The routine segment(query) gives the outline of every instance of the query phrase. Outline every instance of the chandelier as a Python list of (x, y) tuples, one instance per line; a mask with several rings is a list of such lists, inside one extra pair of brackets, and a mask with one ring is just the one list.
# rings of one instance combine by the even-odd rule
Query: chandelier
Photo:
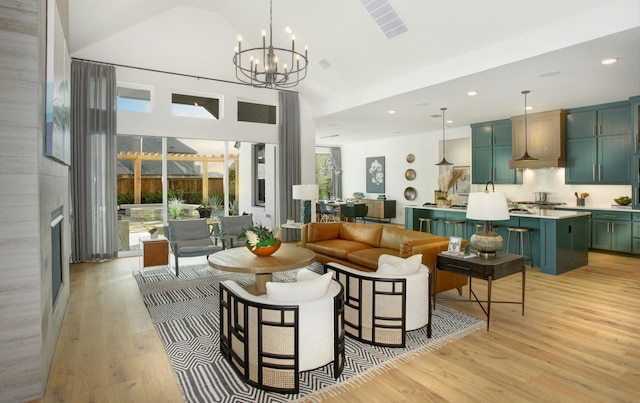
[[(267, 47), (266, 31), (262, 31), (262, 47), (242, 49), (242, 38), (239, 37), (233, 60), (237, 79), (243, 83), (262, 88), (293, 88), (306, 77), (308, 63), (308, 59), (306, 46), (303, 54), (295, 50), (295, 35), (291, 37), (291, 49), (286, 49), (273, 46), (272, 11), (272, 0), (270, 1), (269, 43)], [(285, 63), (290, 60), (290, 64)]]
[(325, 160), (325, 161), (323, 165), (319, 168), (318, 173), (323, 176), (333, 174), (337, 175), (341, 175), (342, 174), (342, 170), (337, 166), (335, 160), (330, 157)]

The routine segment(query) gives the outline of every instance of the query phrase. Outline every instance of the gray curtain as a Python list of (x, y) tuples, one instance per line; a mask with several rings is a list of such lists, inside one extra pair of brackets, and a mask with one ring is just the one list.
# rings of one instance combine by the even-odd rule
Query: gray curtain
[[(301, 184), (301, 157), (300, 153), (301, 139), (300, 111), (298, 94), (289, 92), (279, 92), (279, 144), (278, 150), (279, 158), (279, 179), (280, 187), (279, 192), (280, 220), (283, 221), (290, 217), (300, 217), (299, 202), (292, 199), (292, 186), (296, 184)], [(282, 228), (281, 238), (283, 242), (288, 242), (299, 240), (301, 231)]]
[(116, 148), (116, 80), (115, 67), (109, 65), (73, 60), (71, 70), (72, 105), (71, 111), (72, 127), (72, 150), (71, 183), (73, 210), (72, 225), (72, 261), (77, 262), (116, 258), (118, 250), (117, 207)]

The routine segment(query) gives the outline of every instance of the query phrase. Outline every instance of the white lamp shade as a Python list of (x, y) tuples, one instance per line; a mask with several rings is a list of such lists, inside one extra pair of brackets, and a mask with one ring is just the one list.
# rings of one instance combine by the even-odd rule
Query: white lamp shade
[(510, 218), (506, 195), (502, 192), (475, 192), (469, 194), (466, 213), (466, 218), (470, 219), (486, 221), (494, 221), (507, 220)]
[(292, 192), (292, 198), (295, 200), (316, 200), (319, 196), (319, 186), (316, 184), (310, 184), (306, 185), (293, 185)]

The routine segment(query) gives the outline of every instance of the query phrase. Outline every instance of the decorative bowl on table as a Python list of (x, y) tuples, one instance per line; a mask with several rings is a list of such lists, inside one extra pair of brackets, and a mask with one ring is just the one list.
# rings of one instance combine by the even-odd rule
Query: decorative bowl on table
[(270, 256), (274, 253), (279, 249), (281, 245), (281, 241), (280, 239), (276, 239), (277, 243), (275, 245), (261, 246), (254, 247), (254, 246), (247, 245), (247, 248), (253, 253), (257, 256), (263, 257)]
[(620, 205), (627, 205), (631, 203), (632, 201), (632, 199), (630, 197), (626, 196), (621, 196), (619, 197), (614, 199), (615, 202)]

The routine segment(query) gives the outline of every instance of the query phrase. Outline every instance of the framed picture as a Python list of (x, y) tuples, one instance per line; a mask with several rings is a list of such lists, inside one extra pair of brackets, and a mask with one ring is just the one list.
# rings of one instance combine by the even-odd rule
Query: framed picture
[(367, 157), (366, 160), (366, 179), (367, 177), (366, 192), (369, 193), (385, 193), (385, 157)]
[(471, 182), (470, 171), (470, 166), (454, 166), (453, 169), (463, 170), (463, 174), (461, 178), (455, 183), (453, 189), (453, 193), (463, 196), (467, 196), (470, 191)]
[(70, 165), (71, 159), (71, 135), (70, 120), (71, 98), (70, 90), (71, 64), (66, 40), (64, 36), (63, 27), (60, 14), (55, 0), (47, 0), (46, 27), (46, 92), (45, 115), (45, 146), (44, 155), (66, 165)]
[(453, 237), (450, 237), (448, 248), (448, 252), (456, 253), (460, 253), (461, 249), (462, 238), (461, 237), (457, 237), (451, 236)]

